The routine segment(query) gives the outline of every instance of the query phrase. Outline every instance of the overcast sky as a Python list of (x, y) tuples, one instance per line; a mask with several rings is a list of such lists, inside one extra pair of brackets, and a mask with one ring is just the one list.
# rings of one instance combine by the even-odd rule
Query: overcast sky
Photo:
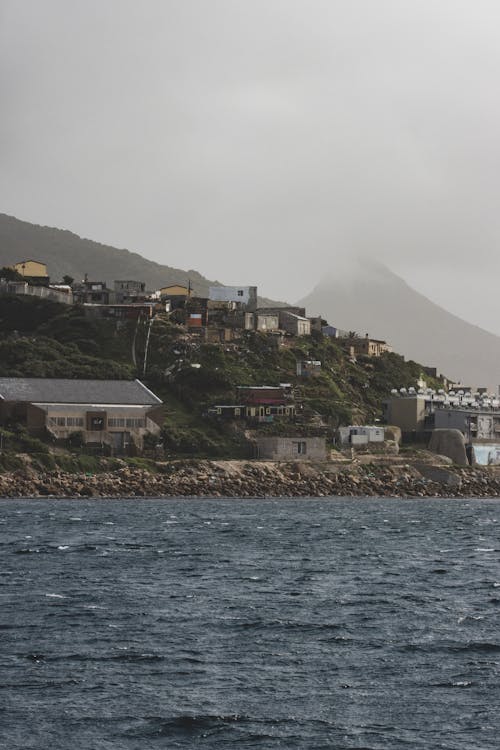
[(495, 0), (115, 0), (0, 0), (0, 211), (33, 222), (70, 229), (83, 236), (136, 251), (152, 259), (232, 283), (257, 283), (263, 294), (292, 301), (306, 294), (326, 272), (334, 272), (345, 255), (370, 255), (386, 263), (417, 288), (463, 317), (500, 333), (499, 255), (500, 105), (499, 1)]

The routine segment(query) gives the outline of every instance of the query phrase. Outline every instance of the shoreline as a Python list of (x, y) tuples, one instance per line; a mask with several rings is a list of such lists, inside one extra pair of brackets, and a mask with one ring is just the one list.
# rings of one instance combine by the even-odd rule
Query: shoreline
[(70, 473), (59, 471), (36, 472), (31, 468), (0, 474), (0, 499), (122, 499), (147, 498), (164, 499), (173, 498), (210, 499), (225, 498), (242, 499), (343, 497), (403, 498), (500, 498), (500, 467), (463, 467), (418, 462), (399, 464), (378, 462), (339, 464), (334, 462), (312, 463), (301, 462), (225, 461), (194, 460), (159, 463), (155, 472), (130, 467), (99, 473)]

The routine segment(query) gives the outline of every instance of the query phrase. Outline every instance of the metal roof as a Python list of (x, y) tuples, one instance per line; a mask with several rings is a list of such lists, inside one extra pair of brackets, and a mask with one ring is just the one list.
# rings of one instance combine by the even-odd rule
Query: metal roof
[(156, 405), (163, 402), (156, 396), (139, 380), (128, 381), (124, 380), (57, 379), (49, 378), (0, 378), (0, 400), (10, 401), (54, 403), (61, 404), (87, 404)]

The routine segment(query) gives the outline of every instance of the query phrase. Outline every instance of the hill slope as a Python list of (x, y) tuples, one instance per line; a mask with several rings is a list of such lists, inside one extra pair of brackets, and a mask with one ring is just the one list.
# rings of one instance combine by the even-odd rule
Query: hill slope
[[(332, 325), (348, 330), (354, 330), (363, 336), (367, 331), (372, 337), (386, 339), (398, 353), (429, 366), (436, 366), (440, 372), (467, 385), (496, 387), (500, 380), (500, 338), (453, 315), (410, 287), (405, 281), (380, 263), (357, 263), (356, 267), (336, 278), (324, 278), (312, 292), (298, 303), (307, 307), (309, 314), (320, 314), (327, 318)], [(464, 314), (467, 314), (467, 303), (464, 299)]]
[(176, 283), (187, 285), (189, 279), (197, 294), (204, 295), (208, 292), (208, 286), (213, 283), (194, 270), (186, 271), (153, 262), (136, 253), (84, 239), (69, 231), (32, 224), (4, 214), (0, 214), (0, 266), (10, 265), (25, 259), (39, 260), (47, 264), (49, 276), (55, 281), (60, 280), (64, 274), (71, 276), (76, 280), (83, 279), (87, 272), (90, 279), (104, 281), (111, 285), (114, 279), (135, 279), (144, 281), (149, 289)]

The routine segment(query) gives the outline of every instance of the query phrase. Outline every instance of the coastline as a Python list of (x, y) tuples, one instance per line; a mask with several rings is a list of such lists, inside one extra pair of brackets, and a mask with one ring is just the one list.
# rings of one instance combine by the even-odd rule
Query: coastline
[(57, 471), (36, 472), (28, 467), (24, 470), (0, 474), (0, 499), (31, 498), (90, 499), (199, 497), (197, 498), (220, 498), (341, 497), (360, 497), (433, 498), (500, 497), (500, 467), (471, 467), (445, 466), (419, 462), (397, 464), (380, 462), (339, 464), (334, 462), (314, 463), (299, 462), (227, 461), (196, 460), (158, 463), (156, 472), (130, 467), (94, 474)]

